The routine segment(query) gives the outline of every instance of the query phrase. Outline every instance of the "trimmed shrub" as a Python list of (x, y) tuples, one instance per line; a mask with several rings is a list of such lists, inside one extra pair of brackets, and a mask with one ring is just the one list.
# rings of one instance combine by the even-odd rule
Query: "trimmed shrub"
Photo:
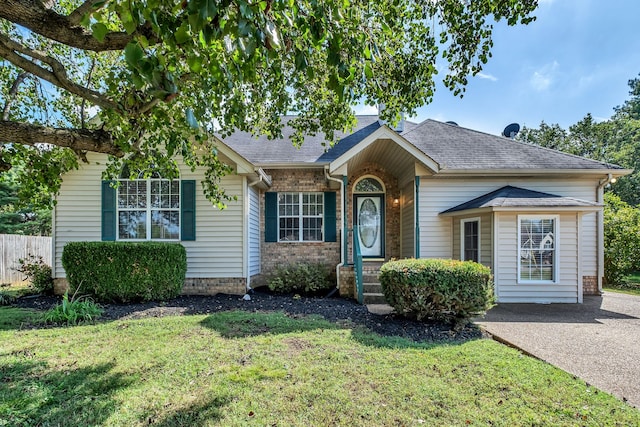
[(268, 287), (273, 291), (279, 293), (288, 293), (315, 294), (329, 289), (333, 286), (330, 280), (325, 265), (318, 263), (296, 263), (277, 267), (271, 278), (268, 282)]
[(493, 283), (490, 268), (474, 262), (439, 259), (407, 259), (387, 262), (383, 265), (379, 276), (385, 299), (399, 314), (419, 320), (427, 319), (457, 323), (466, 320), (475, 314), (485, 311), (491, 306), (493, 298)]
[(46, 312), (43, 317), (43, 323), (63, 325), (75, 325), (96, 320), (102, 313), (102, 309), (92, 301), (83, 297), (77, 299), (73, 298), (70, 301), (66, 292), (63, 296), (62, 302)]
[(30, 282), (30, 286), (35, 292), (49, 295), (53, 294), (53, 289), (52, 268), (44, 260), (42, 256), (37, 256), (29, 254), (26, 258), (18, 260), (19, 267), (15, 270), (22, 273), (23, 273)]
[(92, 295), (98, 302), (132, 302), (156, 300), (168, 300), (179, 295), (184, 284), (187, 265), (185, 248), (181, 244), (153, 242), (70, 242), (65, 245), (62, 256), (62, 263), (67, 275), (70, 291), (75, 293), (81, 287), (82, 293)]

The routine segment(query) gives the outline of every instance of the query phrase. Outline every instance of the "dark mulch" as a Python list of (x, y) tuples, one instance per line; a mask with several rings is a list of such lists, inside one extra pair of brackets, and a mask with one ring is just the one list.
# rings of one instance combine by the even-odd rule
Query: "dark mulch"
[[(419, 322), (392, 314), (386, 315), (371, 314), (366, 307), (352, 300), (337, 297), (325, 298), (312, 298), (275, 295), (257, 290), (251, 294), (251, 300), (244, 300), (242, 296), (221, 294), (214, 296), (181, 296), (166, 302), (150, 302), (130, 304), (101, 304), (104, 311), (100, 319), (106, 321), (175, 315), (208, 314), (224, 311), (239, 310), (254, 312), (280, 311), (292, 316), (319, 315), (332, 322), (364, 327), (383, 336), (401, 336), (417, 342), (444, 341), (464, 341), (483, 337), (482, 332), (472, 323), (454, 329), (451, 325), (432, 322)], [(24, 308), (46, 310), (59, 302), (59, 298), (50, 296), (20, 297), (15, 305)]]

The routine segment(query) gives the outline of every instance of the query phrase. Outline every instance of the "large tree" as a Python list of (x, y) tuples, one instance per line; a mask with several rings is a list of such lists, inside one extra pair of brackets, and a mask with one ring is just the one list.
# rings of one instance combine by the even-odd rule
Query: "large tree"
[(3, 0), (0, 10), (0, 86), (3, 110), (0, 127), (0, 169), (5, 170), (19, 164), (24, 188), (58, 190), (61, 173), (75, 167), (88, 151), (111, 155), (106, 175), (116, 176), (126, 161), (132, 171), (153, 165), (170, 178), (176, 171), (173, 157), (181, 154), (189, 166), (204, 165), (209, 171), (204, 191), (213, 202), (223, 202), (227, 197), (217, 180), (228, 168), (217, 159), (209, 134), (215, 129), (223, 136), (238, 129), (274, 137), (281, 135), (281, 115), (295, 111), (293, 143), (300, 144), (303, 134), (322, 132), (330, 144), (334, 139), (334, 131), (354, 125), (352, 106), (358, 102), (385, 104), (388, 119), (398, 118), (401, 111), (410, 114), (433, 98), (437, 68), (444, 69), (443, 83), (456, 94), (462, 94), (469, 75), (476, 75), (491, 55), (493, 21), (505, 20), (510, 25), (530, 22), (538, 0), (378, 0), (181, 0)]

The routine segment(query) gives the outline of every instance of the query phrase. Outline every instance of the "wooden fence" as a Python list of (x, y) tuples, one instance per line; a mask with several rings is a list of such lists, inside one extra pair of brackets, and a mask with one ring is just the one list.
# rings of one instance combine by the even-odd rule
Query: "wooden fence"
[(0, 234), (0, 283), (19, 283), (24, 281), (24, 275), (14, 270), (18, 265), (18, 260), (27, 258), (30, 255), (41, 256), (47, 264), (51, 265), (51, 250), (52, 242), (51, 237), (30, 236), (16, 235)]

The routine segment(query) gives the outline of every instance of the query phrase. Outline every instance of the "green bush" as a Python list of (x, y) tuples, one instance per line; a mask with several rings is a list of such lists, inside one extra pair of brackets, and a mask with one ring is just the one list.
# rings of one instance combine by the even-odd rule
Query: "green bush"
[(69, 325), (76, 325), (80, 323), (89, 322), (93, 321), (101, 315), (102, 309), (92, 301), (84, 297), (76, 299), (69, 300), (67, 292), (63, 296), (62, 302), (46, 312), (43, 317), (43, 321), (50, 324)]
[(134, 243), (128, 242), (70, 242), (63, 249), (62, 260), (71, 292), (75, 292), (81, 285), (83, 293), (87, 293), (100, 302), (130, 302), (171, 299), (179, 295), (184, 284), (187, 265), (185, 248), (181, 244), (171, 243), (147, 242)]
[(49, 294), (53, 294), (53, 283), (51, 266), (48, 265), (41, 256), (28, 255), (27, 258), (17, 260), (19, 265), (16, 271), (23, 273), (30, 282), (32, 288), (36, 293)]
[(326, 267), (322, 264), (318, 263), (297, 263), (277, 267), (272, 276), (268, 282), (268, 286), (272, 291), (280, 293), (298, 293), (307, 295), (314, 294), (330, 289), (333, 285), (329, 279)]
[(16, 297), (7, 289), (11, 286), (8, 284), (2, 283), (4, 284), (0, 284), (0, 306), (5, 306), (13, 304), (16, 301)]
[(604, 220), (604, 251), (605, 281), (608, 286), (625, 288), (626, 284), (626, 276), (634, 271), (640, 270), (640, 209), (631, 206), (624, 202), (617, 196), (611, 193), (605, 193)]
[(457, 323), (465, 320), (478, 313), (485, 311), (491, 306), (493, 298), (493, 284), (490, 268), (474, 262), (439, 259), (408, 259), (388, 262), (381, 267), (380, 280), (386, 301), (400, 314), (420, 320), (427, 319)]

